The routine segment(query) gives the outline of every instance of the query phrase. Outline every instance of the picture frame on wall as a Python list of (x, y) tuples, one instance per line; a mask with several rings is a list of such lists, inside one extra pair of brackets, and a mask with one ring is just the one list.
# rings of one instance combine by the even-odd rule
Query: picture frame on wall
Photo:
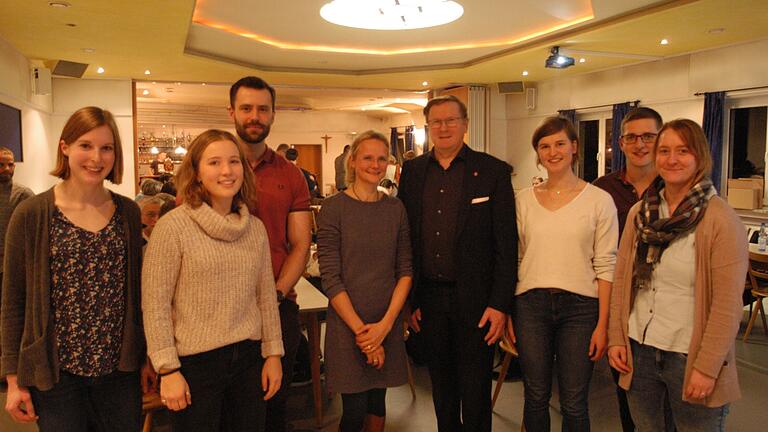
[(0, 146), (8, 148), (13, 152), (15, 162), (23, 162), (23, 148), (21, 114), (21, 110), (12, 106), (0, 102)]

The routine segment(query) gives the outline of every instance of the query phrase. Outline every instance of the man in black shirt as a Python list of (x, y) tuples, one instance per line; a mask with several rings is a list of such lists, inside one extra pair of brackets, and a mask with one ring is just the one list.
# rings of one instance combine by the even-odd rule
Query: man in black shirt
[(424, 109), (433, 150), (405, 163), (402, 171), (399, 195), (408, 213), (413, 251), (414, 282), (411, 301), (413, 312), (410, 326), (424, 334), (439, 432), (491, 432), (491, 374), (493, 355), (492, 345), (503, 335), (508, 312), (511, 308), (517, 279), (517, 236), (514, 199), (509, 165), (489, 155), (471, 150), (463, 141), (468, 123), (466, 106), (452, 95), (431, 99)]

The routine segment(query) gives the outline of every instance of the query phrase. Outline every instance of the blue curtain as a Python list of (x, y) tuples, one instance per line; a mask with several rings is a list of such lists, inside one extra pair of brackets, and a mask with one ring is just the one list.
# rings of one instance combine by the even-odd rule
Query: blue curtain
[(724, 112), (725, 92), (715, 92), (705, 93), (704, 109), (703, 116), (703, 129), (709, 143), (713, 163), (711, 179), (716, 189), (720, 190), (722, 171), (721, 173), (723, 142)]
[(575, 127), (576, 123), (576, 110), (574, 109), (569, 109), (565, 110), (559, 110), (558, 112), (559, 116), (568, 119)]
[(390, 142), (390, 146), (391, 154), (396, 158), (394, 159), (398, 159), (398, 135), (397, 128), (392, 126), (391, 131)]
[(611, 153), (611, 172), (616, 172), (625, 168), (626, 164), (625, 157), (620, 147), (621, 123), (623, 119), (630, 110), (630, 102), (625, 102), (613, 105), (612, 116)]
[(410, 125), (412, 126), (407, 126), (405, 129), (405, 151), (415, 150), (414, 149), (414, 126)]

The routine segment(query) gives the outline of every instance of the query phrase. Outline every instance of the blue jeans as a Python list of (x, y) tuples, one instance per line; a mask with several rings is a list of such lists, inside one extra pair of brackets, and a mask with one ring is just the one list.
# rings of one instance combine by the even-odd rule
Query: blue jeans
[(61, 371), (59, 380), (52, 389), (43, 392), (31, 386), (30, 391), (35, 410), (39, 417), (37, 424), (40, 432), (58, 431), (79, 432), (95, 431), (102, 432), (137, 432), (141, 426), (141, 391), (139, 373), (117, 371), (102, 377), (83, 377)]
[(180, 432), (260, 432), (265, 430), (265, 407), (264, 394), (261, 385), (261, 374), (264, 362), (261, 356), (261, 342), (246, 340), (209, 351), (193, 355), (180, 357), (181, 371), (189, 386), (192, 400), (192, 404), (182, 411), (171, 411), (172, 430)]
[(562, 431), (589, 431), (588, 392), (594, 364), (589, 358), (588, 351), (592, 334), (597, 324), (599, 308), (597, 299), (553, 289), (534, 289), (516, 297), (514, 322), (525, 390), (524, 423), (527, 432), (548, 432), (550, 428), (549, 401), (552, 393), (552, 380), (555, 357), (558, 365), (557, 372), (561, 411), (563, 418)]
[(679, 432), (689, 432), (725, 431), (725, 418), (728, 412), (728, 404), (721, 407), (713, 408), (686, 402), (682, 398), (687, 356), (684, 354), (662, 350), (630, 340), (633, 360), (633, 375), (628, 394), (629, 406), (638, 432), (664, 431), (664, 402), (668, 400), (675, 426)]

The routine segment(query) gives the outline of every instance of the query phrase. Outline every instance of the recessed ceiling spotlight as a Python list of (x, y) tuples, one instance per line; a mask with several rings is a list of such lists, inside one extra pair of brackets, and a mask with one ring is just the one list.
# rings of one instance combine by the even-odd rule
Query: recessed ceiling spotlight
[(579, 61), (579, 63), (585, 63), (586, 61), (586, 59), (584, 58), (580, 58)]
[(153, 86), (154, 84), (158, 84), (157, 83), (156, 81), (152, 81)]
[(523, 76), (528, 76), (529, 74), (530, 73), (526, 70), (525, 69), (522, 73)]
[(366, 111), (366, 108), (364, 107), (360, 110), (365, 111)]
[(63, 1), (51, 1), (48, 3), (50, 7), (59, 8), (68, 8), (72, 5), (70, 3)]
[(94, 53), (95, 51), (95, 49), (93, 48), (81, 48), (81, 51), (85, 53)]
[(166, 125), (162, 125), (162, 128), (166, 128)]
[(182, 85), (181, 84), (181, 82), (176, 82), (175, 84), (178, 86)]
[(147, 68), (144, 72), (145, 75), (150, 75), (151, 73), (152, 72), (148, 69)]
[(203, 86), (206, 86), (206, 83), (204, 82), (200, 84)]
[(668, 45), (669, 43), (669, 41), (665, 38), (666, 39), (662, 39), (660, 42), (661, 45)]
[(103, 67), (98, 67), (97, 69), (97, 73), (99, 74), (103, 74), (105, 71)]
[(427, 86), (429, 83), (427, 81), (423, 81), (422, 84), (422, 86)]
[(148, 93), (150, 93), (148, 89), (144, 89), (142, 93), (145, 96), (150, 94)]

